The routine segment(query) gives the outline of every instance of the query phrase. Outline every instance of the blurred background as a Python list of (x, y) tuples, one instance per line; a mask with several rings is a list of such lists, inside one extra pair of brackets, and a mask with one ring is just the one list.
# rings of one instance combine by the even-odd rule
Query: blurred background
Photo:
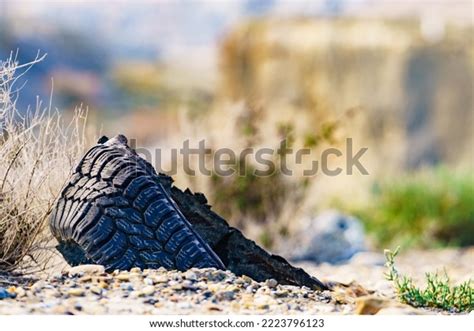
[[(464, 0), (410, 1), (355, 0), (289, 1), (282, 0), (202, 1), (0, 1), (0, 58), (5, 59), (13, 52), (21, 63), (33, 60), (38, 52), (47, 53), (46, 59), (32, 68), (16, 85), (23, 86), (17, 107), (24, 111), (41, 99), (51, 103), (68, 117), (76, 107), (89, 108), (89, 124), (96, 134), (124, 133), (141, 147), (162, 149), (166, 169), (166, 149), (180, 148), (186, 138), (193, 147), (203, 138), (210, 149), (230, 148), (238, 152), (245, 148), (278, 147), (281, 140), (286, 138), (292, 148), (309, 148), (317, 154), (328, 147), (345, 148), (345, 139), (353, 138), (354, 149), (368, 147), (362, 161), (369, 174), (305, 177), (297, 173), (289, 177), (277, 171), (270, 177), (255, 177), (250, 171), (244, 176), (188, 176), (178, 167), (176, 186), (204, 192), (214, 209), (266, 248), (298, 258), (324, 262), (343, 262), (358, 251), (396, 246), (424, 248), (474, 245), (474, 150), (473, 81), (474, 77), (473, 2)], [(238, 159), (235, 166), (252, 169), (258, 165)], [(327, 242), (335, 248), (323, 256), (319, 253)], [(334, 158), (331, 168), (345, 163), (344, 159)], [(309, 157), (303, 165), (290, 164), (295, 169), (311, 164)]]

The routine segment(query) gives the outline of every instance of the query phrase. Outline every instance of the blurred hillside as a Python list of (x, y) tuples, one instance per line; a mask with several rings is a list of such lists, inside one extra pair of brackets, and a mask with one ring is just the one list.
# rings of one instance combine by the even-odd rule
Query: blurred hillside
[(464, 28), (447, 25), (443, 33), (434, 37), (437, 27), (427, 30), (416, 20), (304, 19), (273, 20), (253, 22), (235, 30), (223, 43), (221, 63), (223, 82), (218, 95), (222, 98), (262, 104), (272, 112), (277, 108), (286, 107), (286, 111), (315, 113), (319, 111), (325, 111), (339, 117), (350, 109), (361, 114), (364, 123), (359, 127), (345, 122), (350, 133), (360, 135), (379, 158), (384, 160), (383, 171), (389, 171), (392, 167), (410, 169), (423, 165), (433, 165), (443, 162), (454, 164), (469, 161), (473, 144), (473, 106), (474, 44), (469, 42), (474, 32), (472, 27)]
[[(19, 102), (23, 106), (36, 103), (36, 94), (48, 100), (54, 77), (55, 103), (60, 109), (72, 109), (80, 102), (100, 111), (101, 115), (116, 117), (116, 113), (133, 112), (136, 98), (131, 103), (128, 92), (124, 96), (121, 87), (115, 84), (114, 72), (118, 67), (133, 70), (134, 65), (157, 65), (169, 72), (179, 68), (173, 76), (183, 77), (177, 86), (175, 78), (171, 83), (174, 94), (180, 94), (183, 80), (186, 90), (189, 86), (188, 77), (196, 77), (194, 87), (199, 99), (203, 89), (205, 93), (213, 92), (217, 85), (219, 54), (219, 45), (234, 28), (249, 20), (257, 21), (261, 19), (305, 17), (310, 19), (348, 17), (389, 19), (409, 18), (420, 22), (421, 27), (432, 39), (443, 33), (445, 25), (472, 26), (471, 1), (453, 1), (448, 0), (435, 2), (416, 1), (404, 2), (397, 1), (311, 0), (287, 1), (283, 0), (200, 1), (185, 2), (179, 1), (123, 1), (112, 3), (102, 0), (81, 1), (13, 0), (0, 1), (0, 55), (3, 59), (12, 51), (19, 50), (18, 59), (22, 63), (33, 59), (38, 49), (49, 54), (42, 68), (32, 68), (29, 74), (28, 86)], [(166, 107), (159, 98), (144, 98), (145, 106), (158, 110)], [(94, 87), (89, 89), (71, 87), (77, 83)], [(165, 79), (162, 84), (169, 84)]]

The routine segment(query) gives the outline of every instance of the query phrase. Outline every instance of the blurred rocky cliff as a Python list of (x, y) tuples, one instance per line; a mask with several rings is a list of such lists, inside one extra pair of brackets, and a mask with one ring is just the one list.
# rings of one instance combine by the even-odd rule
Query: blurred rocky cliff
[(218, 95), (222, 98), (243, 100), (247, 103), (265, 105), (270, 112), (283, 107), (294, 115), (304, 112), (328, 112), (340, 117), (349, 111), (358, 113), (363, 117), (362, 124), (351, 128), (351, 124), (346, 122), (353, 134), (365, 139), (379, 159), (384, 159), (387, 166), (411, 169), (423, 165), (432, 165), (444, 162), (455, 164), (468, 161), (473, 141), (473, 103), (474, 47), (472, 42), (473, 28), (445, 24), (441, 22), (430, 25), (417, 20), (343, 19), (303, 19), (272, 19), (249, 23), (234, 30), (224, 41), (221, 50), (222, 85)]

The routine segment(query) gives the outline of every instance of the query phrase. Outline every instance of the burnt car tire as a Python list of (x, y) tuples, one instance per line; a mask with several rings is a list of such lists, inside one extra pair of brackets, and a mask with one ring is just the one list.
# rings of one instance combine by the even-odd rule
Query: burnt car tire
[(158, 176), (152, 166), (128, 147), (126, 137), (119, 135), (112, 139), (101, 138), (99, 144), (90, 149), (79, 163), (70, 179), (62, 191), (50, 220), (50, 227), (53, 234), (59, 242), (58, 248), (69, 264), (93, 263), (104, 265), (107, 271), (137, 267), (144, 269), (164, 267), (170, 269), (186, 270), (193, 267), (203, 268), (210, 267), (226, 269), (220, 259), (193, 229), (158, 180)]

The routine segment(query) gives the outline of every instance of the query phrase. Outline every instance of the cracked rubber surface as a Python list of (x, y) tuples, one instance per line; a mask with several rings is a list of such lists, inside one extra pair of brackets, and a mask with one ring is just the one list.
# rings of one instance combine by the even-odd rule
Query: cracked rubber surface
[(90, 149), (79, 163), (69, 181), (64, 188), (50, 219), (50, 228), (60, 244), (58, 248), (70, 264), (95, 263), (104, 265), (107, 270), (128, 269), (133, 267), (148, 268), (164, 267), (170, 269), (186, 270), (193, 267), (214, 267), (220, 269), (226, 269), (220, 259), (193, 229), (159, 181), (158, 176), (152, 166), (128, 147), (125, 136), (118, 136), (110, 140), (104, 139), (99, 140), (99, 144)]
[(246, 275), (261, 282), (274, 277), (280, 284), (302, 286), (317, 290), (327, 290), (328, 286), (302, 269), (293, 266), (282, 257), (268, 252), (259, 246), (253, 241), (245, 237), (243, 233), (237, 229), (230, 226), (227, 221), (213, 211), (202, 193), (194, 193), (187, 189), (183, 191), (172, 185), (173, 178), (160, 174), (159, 179), (163, 186), (169, 193), (187, 219), (192, 225), (195, 231), (204, 239), (223, 262), (227, 268), (237, 275)]

